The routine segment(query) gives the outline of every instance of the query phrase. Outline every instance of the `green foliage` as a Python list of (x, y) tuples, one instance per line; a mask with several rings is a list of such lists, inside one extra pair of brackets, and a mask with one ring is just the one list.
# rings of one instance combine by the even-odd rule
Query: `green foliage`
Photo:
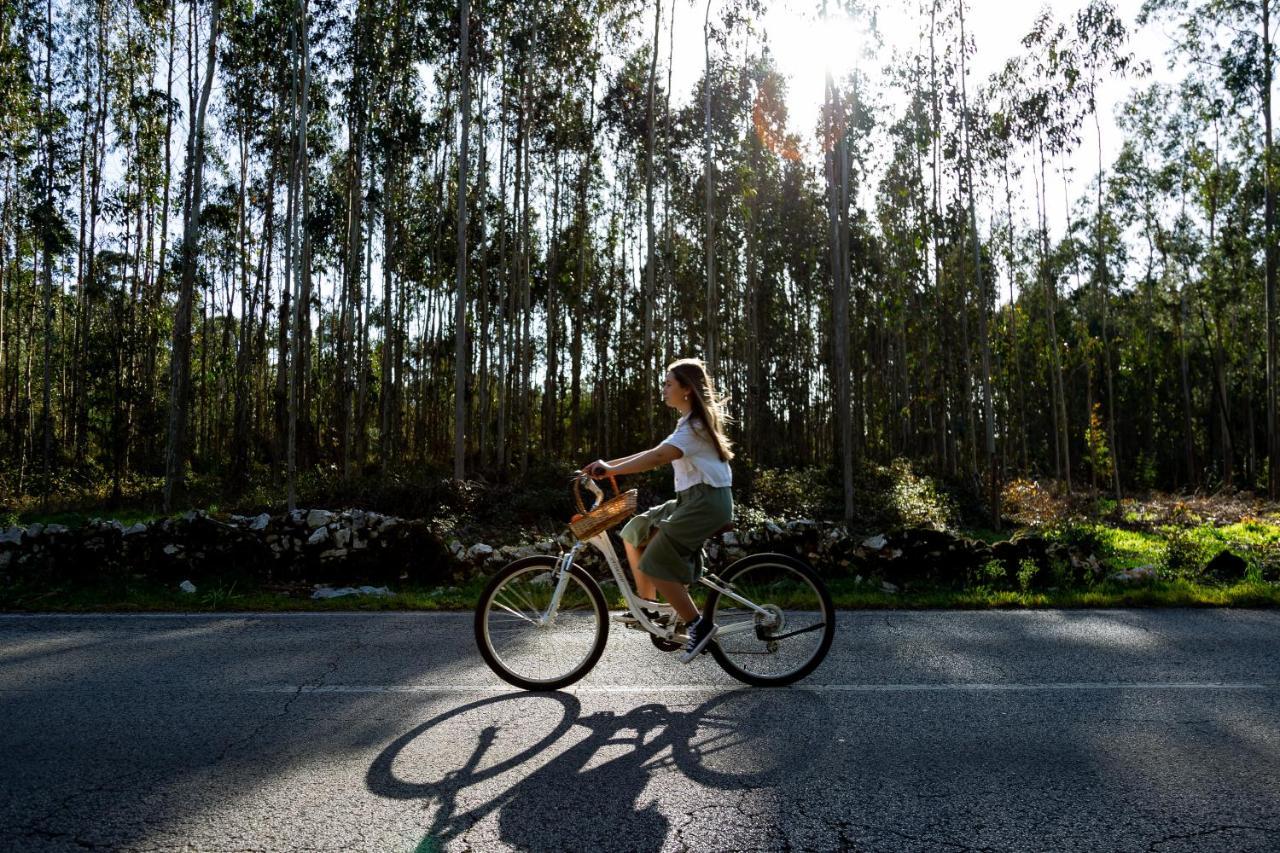
[(1105, 482), (1109, 480), (1112, 475), (1112, 465), (1111, 452), (1107, 442), (1106, 430), (1102, 420), (1101, 411), (1101, 403), (1094, 403), (1090, 416), (1089, 423), (1085, 431), (1085, 443), (1087, 451), (1087, 460), (1098, 478)]
[(1033, 560), (1024, 558), (1019, 563), (1016, 574), (1016, 578), (1019, 589), (1024, 593), (1030, 590), (1032, 583), (1042, 568)]
[(1188, 528), (1178, 525), (1170, 525), (1161, 529), (1165, 540), (1165, 549), (1162, 562), (1164, 568), (1171, 576), (1189, 578), (1198, 576), (1208, 558), (1204, 545)]
[(998, 560), (988, 560), (974, 571), (968, 581), (967, 587), (973, 589), (992, 590), (1004, 587), (1007, 578), (1004, 564)]
[(750, 486), (742, 502), (769, 518), (819, 518), (836, 516), (841, 510), (842, 497), (829, 469), (811, 467), (790, 470), (768, 468), (755, 470), (750, 479)]

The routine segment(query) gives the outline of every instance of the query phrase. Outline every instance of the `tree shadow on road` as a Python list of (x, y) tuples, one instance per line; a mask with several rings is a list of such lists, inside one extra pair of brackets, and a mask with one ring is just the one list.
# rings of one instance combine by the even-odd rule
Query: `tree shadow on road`
[[(584, 714), (578, 698), (567, 694), (506, 694), (452, 709), (410, 730), (390, 744), (371, 765), (365, 781), (373, 793), (393, 799), (426, 799), (436, 810), (418, 851), (437, 850), (495, 814), (499, 841), (516, 849), (661, 849), (673, 829), (656, 802), (640, 803), (655, 776), (675, 766), (691, 807), (706, 796), (706, 789), (729, 791), (779, 787), (803, 777), (829, 731), (829, 711), (823, 696), (803, 690), (737, 691), (719, 694), (688, 712), (651, 702), (619, 714), (607, 710)], [(526, 705), (519, 714), (503, 705)]]

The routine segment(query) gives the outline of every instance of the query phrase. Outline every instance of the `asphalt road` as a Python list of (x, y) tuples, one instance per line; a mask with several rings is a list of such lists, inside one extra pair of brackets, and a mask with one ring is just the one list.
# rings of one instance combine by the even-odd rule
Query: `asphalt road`
[(800, 687), (780, 690), (739, 689), (707, 655), (686, 667), (654, 650), (644, 635), (616, 628), (597, 671), (569, 691), (547, 695), (511, 692), (489, 673), (473, 647), (469, 614), (344, 614), (185, 616), (0, 616), (0, 848), (7, 851), (456, 850), (1059, 850), (1280, 851), (1280, 611), (915, 612), (841, 613), (837, 641), (825, 664)]

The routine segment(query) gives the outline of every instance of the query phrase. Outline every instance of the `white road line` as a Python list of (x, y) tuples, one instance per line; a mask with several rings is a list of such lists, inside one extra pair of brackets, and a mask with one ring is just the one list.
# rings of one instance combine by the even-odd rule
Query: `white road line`
[[(1211, 682), (1050, 682), (1044, 683), (964, 683), (852, 684), (800, 684), (791, 689), (810, 692), (874, 693), (923, 692), (1008, 692), (1140, 690), (1280, 690), (1280, 683)], [(483, 694), (512, 692), (516, 689), (506, 686), (413, 684), (394, 685), (268, 685), (246, 688), (245, 693), (320, 693), (343, 694), (393, 693)], [(703, 684), (681, 685), (606, 685), (569, 687), (564, 692), (576, 694), (637, 694), (722, 692), (737, 689), (737, 685)]]

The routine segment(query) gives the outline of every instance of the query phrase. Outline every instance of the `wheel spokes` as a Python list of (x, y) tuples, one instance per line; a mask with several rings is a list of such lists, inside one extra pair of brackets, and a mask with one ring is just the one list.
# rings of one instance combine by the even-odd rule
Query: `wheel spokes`
[(507, 673), (525, 681), (544, 683), (557, 681), (580, 668), (602, 641), (600, 632), (604, 616), (598, 609), (585, 582), (571, 573), (568, 577), (556, 613), (547, 613), (555, 587), (555, 575), (548, 567), (539, 565), (511, 574), (491, 594), (483, 613), (483, 636), (496, 663)]

